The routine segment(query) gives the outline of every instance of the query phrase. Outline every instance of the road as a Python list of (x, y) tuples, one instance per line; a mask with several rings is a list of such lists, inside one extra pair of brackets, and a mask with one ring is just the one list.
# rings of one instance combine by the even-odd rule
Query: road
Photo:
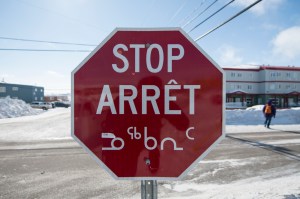
[[(164, 198), (278, 198), (293, 199), (300, 198), (300, 131), (292, 131), (288, 132), (275, 130), (269, 132), (245, 133), (229, 134), (220, 144), (181, 181), (158, 181), (158, 198)], [(116, 181), (94, 162), (92, 158), (76, 143), (70, 139), (56, 141), (14, 142), (0, 142), (0, 198), (109, 198), (140, 198), (140, 181)]]

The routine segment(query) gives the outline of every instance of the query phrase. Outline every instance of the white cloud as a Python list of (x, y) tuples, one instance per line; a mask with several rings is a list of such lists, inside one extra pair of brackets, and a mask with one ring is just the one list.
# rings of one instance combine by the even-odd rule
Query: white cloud
[(262, 28), (268, 31), (275, 31), (273, 30), (277, 31), (282, 29), (282, 27), (281, 26), (269, 23), (263, 23), (262, 26)]
[(54, 77), (61, 78), (65, 76), (59, 73), (54, 71), (47, 71), (47, 74), (52, 76)]
[[(267, 13), (268, 10), (275, 9), (285, 0), (263, 0), (250, 9), (249, 11), (252, 12), (257, 15), (262, 15), (266, 13)], [(245, 8), (246, 7), (255, 2), (257, 0), (237, 0), (235, 4), (236, 6)]]
[(276, 55), (280, 55), (281, 57), (282, 58), (293, 59), (297, 57), (300, 57), (300, 26), (295, 26), (290, 28), (289, 28), (280, 32), (279, 33), (272, 42), (273, 46), (273, 53)]
[(239, 50), (229, 45), (222, 45), (218, 50), (219, 58), (219, 62), (221, 65), (222, 66), (227, 66), (238, 65), (242, 63), (243, 59), (242, 57), (238, 55), (239, 51)]

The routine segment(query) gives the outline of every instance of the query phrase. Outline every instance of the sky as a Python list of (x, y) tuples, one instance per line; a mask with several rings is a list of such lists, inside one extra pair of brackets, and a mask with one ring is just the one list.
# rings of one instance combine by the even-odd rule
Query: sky
[[(236, 0), (197, 28), (189, 31), (231, 0), (207, 0), (132, 0), (128, 1), (120, 0), (0, 0), (0, 82), (34, 85), (45, 87), (45, 93), (69, 93), (71, 86), (71, 72), (88, 56), (90, 52), (60, 52), (38, 51), (8, 50), (7, 49), (78, 50), (91, 51), (99, 44), (117, 27), (151, 28), (180, 27), (194, 40), (225, 21), (255, 1), (256, 0)], [(220, 67), (250, 64), (280, 66), (300, 66), (300, 1), (294, 0), (263, 0), (249, 10), (196, 42)], [(92, 46), (66, 45), (52, 43), (32, 42), (7, 39), (8, 38), (87, 44)], [(203, 12), (211, 4), (210, 8)]]

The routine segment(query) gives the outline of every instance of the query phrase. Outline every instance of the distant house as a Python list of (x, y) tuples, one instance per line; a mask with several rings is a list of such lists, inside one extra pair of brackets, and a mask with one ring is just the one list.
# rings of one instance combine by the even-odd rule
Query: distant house
[(59, 101), (70, 101), (69, 99), (69, 95), (67, 94), (56, 94), (58, 95), (51, 94), (53, 95), (49, 95), (44, 97), (44, 101), (48, 102)]
[(44, 101), (44, 87), (42, 87), (27, 85), (3, 83), (4, 82), (0, 83), (0, 98), (3, 98), (9, 96), (12, 98), (16, 99), (20, 99), (26, 102), (26, 103), (30, 103), (33, 101)]
[(260, 66), (248, 65), (250, 66), (228, 67), (222, 67), (226, 73), (226, 102), (228, 106), (233, 105), (239, 104), (244, 107), (251, 106), (259, 104), (265, 104), (268, 100), (273, 99), (277, 107), (287, 107), (300, 106), (300, 67), (291, 67), (287, 66), (283, 67), (271, 66)]

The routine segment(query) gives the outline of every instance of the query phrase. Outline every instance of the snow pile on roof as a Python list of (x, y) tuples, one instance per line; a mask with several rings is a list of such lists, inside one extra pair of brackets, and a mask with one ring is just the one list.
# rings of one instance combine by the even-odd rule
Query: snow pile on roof
[(261, 67), (259, 65), (245, 64), (241, 65), (237, 65), (231, 66), (222, 66), (222, 68), (226, 68), (225, 69), (227, 68), (232, 69), (258, 69)]
[(16, 99), (12, 99), (9, 97), (5, 97), (7, 98), (0, 98), (0, 119), (7, 118), (13, 118), (23, 116), (34, 115), (38, 114), (42, 112), (42, 110), (33, 109), (30, 105), (26, 104), (23, 100)]

